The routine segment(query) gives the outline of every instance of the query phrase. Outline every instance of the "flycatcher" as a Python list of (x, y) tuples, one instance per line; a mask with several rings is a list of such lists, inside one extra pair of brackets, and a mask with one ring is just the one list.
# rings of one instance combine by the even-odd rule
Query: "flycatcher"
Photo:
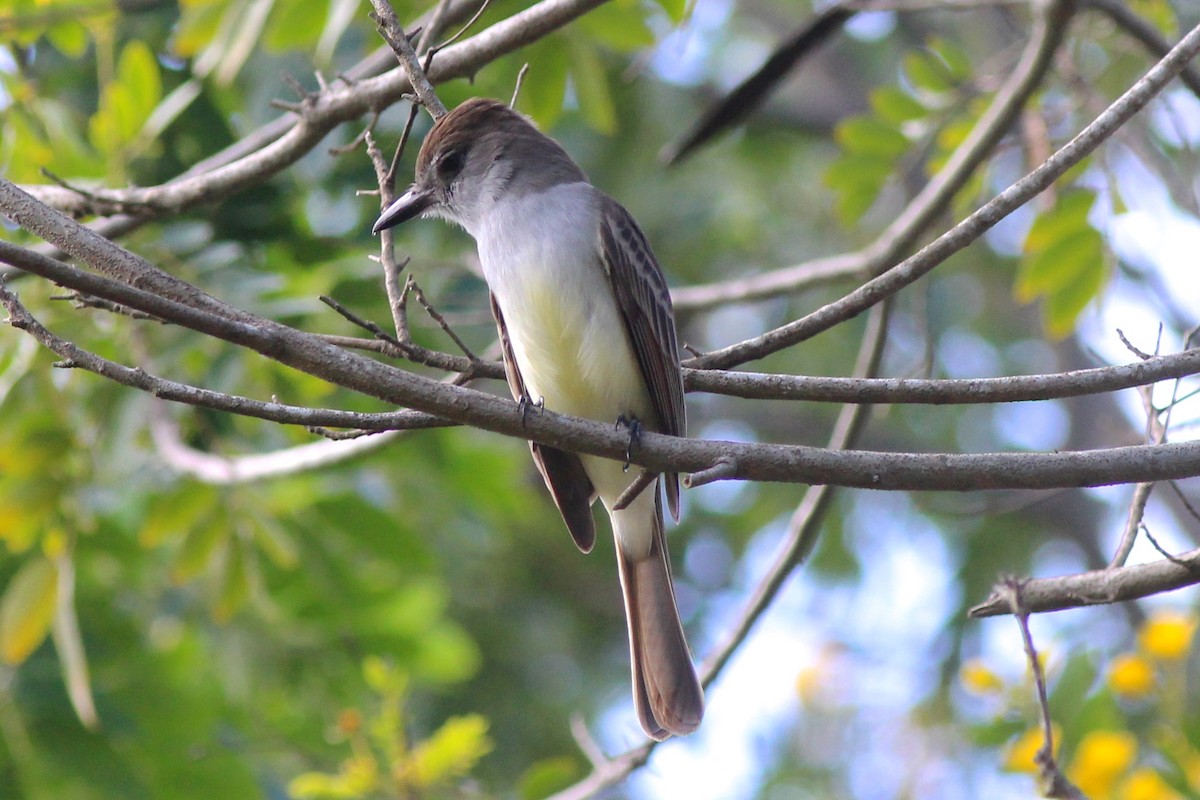
[[(594, 188), (567, 153), (517, 112), (493, 100), (477, 98), (464, 103), (437, 121), (418, 153), (415, 183), (384, 211), (374, 226), (375, 233), (420, 215), (440, 217), (463, 227), (476, 241), (499, 332), (509, 386), (516, 399), (565, 414), (609, 422), (625, 421), (635, 436), (638, 428), (680, 436), (685, 434), (684, 398), (672, 306), (664, 276), (641, 230), (624, 207)], [(659, 482), (663, 483), (671, 514), (678, 519), (679, 485), (677, 474), (666, 474), (621, 511), (612, 507), (632, 481), (621, 462), (530, 443), (533, 457), (579, 549), (588, 553), (596, 540), (591, 506), (598, 495), (611, 519), (628, 624), (635, 705), (642, 727), (655, 740), (694, 731), (702, 719), (704, 701), (676, 606), (665, 538)]]

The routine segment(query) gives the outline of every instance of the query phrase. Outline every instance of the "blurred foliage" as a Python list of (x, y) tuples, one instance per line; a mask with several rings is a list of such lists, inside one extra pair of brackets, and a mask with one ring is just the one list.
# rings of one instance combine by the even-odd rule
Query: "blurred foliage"
[(366, 718), (356, 709), (344, 709), (337, 720), (336, 735), (349, 743), (354, 754), (342, 763), (337, 773), (310, 772), (299, 775), (289, 784), (288, 793), (298, 800), (321, 800), (325, 798), (418, 797), (439, 796), (453, 781), (470, 772), (476, 762), (493, 748), (486, 734), (488, 722), (476, 714), (454, 717), (445, 722), (424, 741), (409, 744), (404, 729), (404, 708), (409, 682), (406, 675), (375, 657), (365, 660), (363, 669), (365, 682), (379, 697), (380, 708), (375, 715)]
[[(1073, 653), (1063, 666), (1050, 659), (1050, 683), (1056, 758), (1067, 776), (1087, 797), (1096, 800), (1180, 800), (1200, 794), (1200, 729), (1185, 719), (1189, 695), (1187, 676), (1196, 623), (1195, 614), (1163, 609), (1145, 621), (1138, 632), (1138, 648), (1112, 658), (1105, 678), (1100, 680), (1088, 653)], [(1022, 728), (1037, 716), (1030, 702), (1033, 695), (1031, 678), (1010, 682), (979, 660), (965, 664), (959, 677), (967, 691), (986, 700), (993, 708), (991, 719), (975, 726), (971, 737), (984, 747), (1004, 746), (1003, 762), (1008, 770), (1036, 775), (1040, 772), (1034, 757), (1045, 741), (1041, 727)]]
[[(309, 432), (193, 409), (169, 408), (91, 375), (51, 367), (55, 359), (16, 330), (0, 332), (0, 798), (545, 797), (588, 771), (566, 721), (578, 711), (613, 752), (632, 740), (626, 636), (611, 552), (579, 558), (520, 442), (454, 429), (408, 434), (354, 459), (266, 481), (206, 485), (163, 465), (162, 436), (213, 457), (284, 453), (315, 441)], [(1022, 8), (868, 16), (877, 26), (836, 36), (750, 123), (668, 172), (655, 154), (811, 11), (810, 3), (613, 0), (571, 26), (438, 90), (449, 106), (475, 94), (509, 98), (522, 64), (531, 64), (517, 106), (554, 134), (641, 223), (674, 285), (707, 283), (853, 249), (873, 240), (962, 141), (1013, 64), (1029, 22)], [(769, 622), (803, 631), (765, 661), (791, 675), (784, 689), (735, 668), (709, 692), (714, 710), (754, 685), (772, 711), (735, 725), (708, 724), (684, 749), (733, 734), (755, 750), (742, 797), (1026, 796), (1031, 779), (1003, 770), (1041, 740), (1021, 738), (1036, 720), (1015, 626), (965, 619), (998, 575), (1077, 571), (1102, 564), (1122, 523), (1126, 494), (888, 495), (839, 491), (814, 554)], [(293, 96), (282, 76), (337, 75), (380, 45), (364, 4), (337, 0), (0, 1), (0, 171), (14, 182), (46, 182), (42, 169), (75, 186), (154, 185), (178, 174), (276, 117), (269, 101)], [(1094, 365), (1078, 332), (1117, 294), (1166, 321), (1165, 338), (1186, 329), (1153, 277), (1118, 259), (1103, 220), (1128, 209), (1120, 160), (1130, 154), (1174, 198), (1198, 166), (1193, 145), (1148, 122), (1129, 127), (1120, 156), (1102, 151), (989, 240), (954, 259), (896, 300), (883, 366), (886, 375), (952, 377), (1049, 372)], [(389, 319), (369, 229), (376, 212), (370, 165), (360, 148), (333, 156), (361, 130), (347, 124), (289, 170), (223, 203), (154, 222), (121, 239), (124, 245), (221, 298), (308, 331), (358, 334), (315, 298), (326, 293), (376, 322)], [(1109, 763), (1111, 796), (1130, 800), (1198, 796), (1191, 637), (1136, 608), (1077, 611), (1052, 627), (1051, 694), (1064, 762), (1077, 778)], [(693, 491), (671, 543), (681, 609), (699, 657), (721, 642), (800, 499), (801, 486), (718, 484)], [(23, 301), (50, 329), (106, 357), (214, 390), (316, 406), (380, 411), (381, 405), (186, 331), (72, 306), (39, 281), (12, 280)], [(920, 451), (1063, 450), (1138, 440), (1143, 423), (1110, 397), (1005, 406), (875, 408), (863, 447)], [(1075, 23), (1059, 65), (1022, 125), (957, 196), (951, 213), (958, 217), (1023, 173), (1141, 75), (1151, 59), (1094, 14)], [(420, 222), (401, 236), (422, 289), (476, 353), (495, 340), (468, 239), (444, 225)], [(693, 435), (822, 445), (837, 408), (692, 395), (688, 411)], [(680, 313), (681, 339), (703, 351), (750, 336), (837, 299), (849, 282), (735, 308)], [(847, 374), (864, 327), (858, 319), (753, 367), (804, 374)], [(1168, 35), (1196, 23), (1196, 10), (1161, 0), (1129, 4)], [(398, 140), (406, 107), (383, 113), (374, 132), (386, 148)], [(679, 770), (651, 764), (667, 781), (723, 766), (703, 752)], [(62, 607), (72, 599), (85, 663), (72, 659)], [(421, 344), (453, 349), (435, 324), (412, 317)], [(531, 4), (528, 0), (494, 0), (480, 28)], [(81, 692), (94, 698), (99, 728), (82, 725)], [(1165, 505), (1155, 523), (1170, 531), (1188, 530)], [(408, 0), (393, 5), (408, 20), (429, 4)], [(637, 778), (631, 793), (667, 797)]]

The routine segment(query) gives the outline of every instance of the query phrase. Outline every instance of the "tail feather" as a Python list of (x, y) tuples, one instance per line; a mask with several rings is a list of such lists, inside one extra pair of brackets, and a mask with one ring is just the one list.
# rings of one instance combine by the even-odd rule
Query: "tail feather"
[(657, 740), (692, 732), (700, 725), (704, 708), (703, 692), (695, 672), (676, 606), (663, 530), (661, 500), (657, 500), (651, 548), (646, 558), (635, 560), (624, 552), (618, 535), (617, 546), (618, 566), (628, 621), (635, 706), (640, 723), (648, 735)]

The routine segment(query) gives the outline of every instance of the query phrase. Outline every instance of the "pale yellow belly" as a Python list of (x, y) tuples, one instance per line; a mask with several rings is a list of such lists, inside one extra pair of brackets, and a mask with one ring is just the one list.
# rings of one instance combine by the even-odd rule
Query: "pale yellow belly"
[[(502, 298), (502, 310), (518, 366), (531, 399), (543, 402), (545, 408), (561, 413), (612, 423), (620, 417), (636, 417), (649, 431), (658, 428), (653, 407), (615, 302), (606, 294), (597, 296), (558, 291), (544, 284), (526, 284), (517, 297)], [(611, 505), (633, 478), (618, 462), (584, 456), (585, 467), (606, 505)]]
[(623, 322), (612, 300), (606, 297), (581, 300), (543, 286), (530, 287), (513, 310), (503, 309), (515, 356), (528, 391), (534, 400), (543, 400), (545, 407), (563, 413), (604, 421), (614, 421), (621, 415), (634, 415), (653, 427), (652, 406), (635, 357), (629, 345)]

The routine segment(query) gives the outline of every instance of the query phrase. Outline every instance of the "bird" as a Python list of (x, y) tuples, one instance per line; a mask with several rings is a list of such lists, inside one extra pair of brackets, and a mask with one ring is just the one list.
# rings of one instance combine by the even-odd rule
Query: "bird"
[[(686, 436), (684, 394), (672, 305), (666, 279), (641, 229), (623, 206), (593, 186), (579, 166), (557, 142), (540, 132), (528, 118), (499, 101), (472, 97), (436, 120), (417, 154), (414, 183), (384, 209), (373, 227), (374, 234), (419, 216), (440, 218), (462, 227), (475, 240), (498, 331), (509, 389), (525, 411), (533, 407), (629, 427), (631, 448), (641, 430)], [(678, 613), (664, 528), (663, 494), (673, 518), (678, 521), (680, 497), (678, 474), (663, 474), (619, 511), (613, 507), (632, 482), (627, 463), (530, 442), (533, 459), (579, 550), (590, 553), (596, 536), (592, 507), (598, 497), (610, 517), (627, 620), (635, 713), (646, 734), (657, 741), (695, 731), (703, 718), (704, 697)]]

